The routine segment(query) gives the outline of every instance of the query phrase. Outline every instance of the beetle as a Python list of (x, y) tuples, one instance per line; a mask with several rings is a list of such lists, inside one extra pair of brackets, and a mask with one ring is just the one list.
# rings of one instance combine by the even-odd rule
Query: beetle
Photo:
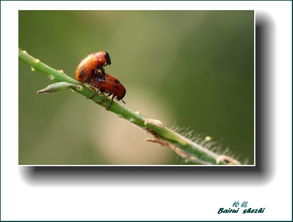
[[(113, 76), (107, 73), (106, 72), (103, 80), (98, 74), (96, 77), (90, 79), (89, 81), (89, 85), (96, 89), (97, 93), (100, 92), (103, 94), (106, 93), (108, 94), (98, 103), (101, 104), (105, 101), (105, 100), (107, 97), (112, 96), (111, 99), (111, 101), (109, 105), (106, 109), (108, 110), (111, 106), (113, 102), (114, 98), (116, 98), (118, 102), (120, 99), (125, 105), (125, 101), (124, 103), (123, 98), (125, 97), (126, 91), (125, 87), (121, 84), (119, 80)], [(95, 94), (87, 98), (93, 98), (96, 94), (95, 92)]]
[(111, 65), (111, 59), (109, 53), (105, 51), (100, 51), (96, 53), (93, 53), (84, 58), (79, 64), (76, 69), (75, 74), (77, 80), (83, 83), (87, 83), (94, 77), (98, 76), (103, 79), (105, 78), (105, 71), (104, 67), (107, 65)]
[[(75, 73), (76, 79), (81, 82), (89, 84), (92, 88), (96, 90), (96, 93), (87, 98), (92, 98), (97, 95), (100, 91), (105, 97), (98, 103), (101, 104), (104, 102), (107, 97), (111, 96), (111, 102), (107, 108), (108, 110), (111, 106), (115, 97), (118, 101), (120, 100), (124, 103), (123, 99), (126, 93), (126, 89), (120, 82), (120, 81), (113, 76), (105, 72), (104, 66), (111, 64), (111, 59), (108, 52), (104, 51), (98, 51), (100, 52), (90, 54), (80, 62), (76, 69)], [(103, 94), (107, 92), (107, 95)]]

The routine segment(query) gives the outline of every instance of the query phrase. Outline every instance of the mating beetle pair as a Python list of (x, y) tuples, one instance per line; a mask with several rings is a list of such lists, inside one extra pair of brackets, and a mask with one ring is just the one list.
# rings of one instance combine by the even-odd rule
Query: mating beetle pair
[[(76, 69), (75, 74), (77, 80), (83, 83), (86, 83), (95, 88), (97, 92), (105, 93), (109, 94), (106, 96), (112, 96), (111, 101), (107, 109), (109, 109), (115, 97), (118, 101), (120, 100), (124, 103), (123, 99), (126, 93), (126, 89), (120, 82), (120, 81), (111, 75), (105, 72), (104, 66), (111, 64), (111, 59), (108, 52), (104, 51), (98, 51), (100, 52), (90, 54), (80, 62)], [(98, 103), (105, 102), (103, 100)], [(96, 94), (90, 97), (90, 98), (96, 95)]]

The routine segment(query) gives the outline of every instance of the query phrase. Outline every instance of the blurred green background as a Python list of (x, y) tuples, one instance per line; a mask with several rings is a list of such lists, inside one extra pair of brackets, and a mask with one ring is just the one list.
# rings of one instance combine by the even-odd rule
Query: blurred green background
[[(229, 154), (248, 164), (253, 164), (254, 155), (254, 11), (19, 11), (19, 47), (28, 51), (30, 54), (56, 69), (62, 69), (67, 74), (73, 77), (74, 71), (80, 60), (89, 54), (101, 50), (109, 51), (113, 65), (106, 67), (106, 71), (119, 79), (127, 89), (125, 100), (129, 108), (140, 112), (149, 117), (159, 119), (171, 127), (179, 127), (181, 131), (193, 130), (195, 135), (200, 138), (211, 136), (218, 153), (229, 147)], [(36, 91), (52, 83), (46, 76), (36, 72), (32, 72), (28, 66), (20, 62), (19, 67), (19, 164), (65, 164), (69, 165), (82, 164), (180, 164), (184, 162), (170, 150), (144, 141), (149, 136), (142, 130), (71, 91), (67, 91), (37, 96)]]

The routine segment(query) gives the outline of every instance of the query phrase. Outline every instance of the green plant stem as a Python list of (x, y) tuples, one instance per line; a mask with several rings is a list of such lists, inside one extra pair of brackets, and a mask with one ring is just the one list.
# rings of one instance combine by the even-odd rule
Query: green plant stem
[[(219, 155), (214, 153), (198, 144), (195, 143), (187, 138), (172, 130), (164, 126), (160, 121), (146, 118), (142, 115), (129, 109), (125, 106), (114, 101), (108, 111), (112, 112), (138, 126), (152, 134), (155, 138), (153, 142), (157, 142), (172, 149), (176, 151), (177, 154), (183, 156), (187, 159), (195, 160), (194, 162), (202, 163), (212, 165), (218, 164), (222, 165), (231, 164), (231, 161), (221, 158), (225, 155)], [(81, 87), (73, 87), (72, 90), (86, 97), (90, 97), (96, 93), (94, 89), (87, 85), (81, 83), (72, 78), (67, 75), (61, 70), (56, 70), (45, 64), (40, 61), (40, 60), (33, 57), (23, 50), (19, 50), (19, 57), (21, 61), (32, 67), (32, 70), (38, 71), (48, 76), (52, 80), (56, 82), (66, 82), (68, 83), (83, 86)], [(98, 94), (90, 99), (96, 103), (104, 99), (104, 96)], [(106, 98), (102, 104), (98, 104), (106, 108), (110, 103), (110, 99)]]

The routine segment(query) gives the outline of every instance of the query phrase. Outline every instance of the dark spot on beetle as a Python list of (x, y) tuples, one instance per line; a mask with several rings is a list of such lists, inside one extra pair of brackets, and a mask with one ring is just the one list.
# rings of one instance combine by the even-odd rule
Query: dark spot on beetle
[(119, 89), (119, 86), (118, 85), (114, 85), (115, 90), (116, 89)]
[(120, 81), (116, 79), (115, 78), (115, 83), (120, 83)]
[(95, 76), (96, 81), (101, 82), (105, 81), (105, 76), (104, 76), (99, 73)]
[(100, 82), (101, 82), (101, 80), (97, 75), (95, 78), (95, 81)]
[(84, 76), (85, 72), (83, 68), (82, 68), (79, 73), (79, 76), (82, 77)]

